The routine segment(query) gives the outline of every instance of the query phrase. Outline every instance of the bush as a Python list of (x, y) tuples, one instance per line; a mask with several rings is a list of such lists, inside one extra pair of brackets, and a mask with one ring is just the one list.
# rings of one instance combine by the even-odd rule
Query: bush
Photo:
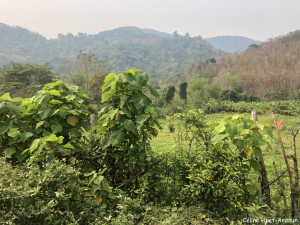
[(28, 166), (22, 166), (14, 167), (9, 163), (5, 162), (5, 158), (0, 158), (0, 223), (3, 224), (92, 224), (99, 217), (104, 217), (107, 213), (103, 205), (98, 205), (94, 197), (88, 195), (87, 183), (81, 176), (77, 170), (61, 161), (56, 160), (46, 163), (42, 168), (35, 164)]

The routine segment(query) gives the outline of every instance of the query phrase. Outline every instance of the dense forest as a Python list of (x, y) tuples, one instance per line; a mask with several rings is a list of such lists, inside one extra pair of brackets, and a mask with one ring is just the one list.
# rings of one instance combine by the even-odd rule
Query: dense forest
[(101, 32), (95, 35), (91, 35), (80, 33), (76, 35), (70, 34), (59, 34), (57, 39), (47, 40), (42, 36), (20, 27), (11, 27), (4, 24), (0, 24), (0, 65), (6, 65), (12, 61), (24, 63), (33, 63), (42, 64), (49, 61), (57, 74), (61, 73), (60, 66), (66, 61), (74, 59), (80, 50), (93, 53), (97, 57), (108, 61), (114, 72), (120, 72), (131, 68), (135, 68), (147, 71), (152, 78), (156, 77), (160, 79), (170, 74), (181, 73), (186, 65), (196, 60), (203, 60), (210, 57), (215, 57), (224, 56), (226, 52), (215, 49), (212, 45), (200, 37), (190, 37), (188, 33), (183, 36), (174, 31), (174, 34), (169, 34), (149, 29), (142, 29), (135, 27), (124, 27), (113, 30)]

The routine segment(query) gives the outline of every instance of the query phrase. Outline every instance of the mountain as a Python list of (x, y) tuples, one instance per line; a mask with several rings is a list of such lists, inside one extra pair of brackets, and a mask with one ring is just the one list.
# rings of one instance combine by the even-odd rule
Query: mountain
[(242, 52), (233, 53), (218, 59), (214, 63), (197, 62), (189, 65), (185, 70), (185, 74), (186, 78), (190, 74), (196, 74), (200, 77), (205, 77), (211, 80), (215, 77), (218, 77), (225, 88), (228, 88), (228, 79), (231, 75), (236, 77), (243, 91), (249, 94), (258, 96), (264, 100), (275, 98), (280, 99), (284, 99), (288, 97), (294, 97), (299, 98), (300, 96), (300, 30), (297, 30), (286, 35), (275, 38), (263, 43), (260, 45), (252, 45), (246, 50)]
[(233, 52), (238, 52), (246, 50), (249, 46), (255, 44), (255, 45), (259, 45), (263, 42), (240, 36), (216, 36), (218, 37), (206, 38), (205, 40), (212, 44), (215, 48), (220, 49), (224, 51), (232, 53)]
[(4, 65), (12, 61), (21, 62), (37, 63), (41, 63), (40, 58), (47, 54), (47, 51), (45, 51), (45, 47), (47, 44), (47, 39), (41, 35), (20, 27), (11, 27), (5, 24), (0, 23), (0, 65)]
[(186, 65), (194, 61), (210, 58), (215, 58), (226, 54), (224, 51), (216, 49), (209, 43), (200, 37), (181, 36), (176, 33), (174, 35), (161, 32), (150, 29), (142, 29), (135, 27), (123, 27), (112, 30), (104, 31), (94, 35), (79, 33), (75, 35), (69, 33), (65, 35), (59, 34), (57, 39), (53, 39), (47, 40), (41, 35), (20, 27), (11, 27), (4, 24), (0, 24), (0, 67), (12, 61), (19, 62), (37, 63), (39, 64), (49, 62), (53, 67), (56, 73), (59, 73), (59, 68), (65, 60), (74, 59), (80, 50), (84, 50), (93, 53), (96, 57), (107, 60), (110, 64), (114, 72), (121, 72), (132, 68), (136, 68), (148, 72), (152, 78), (161, 79), (169, 74), (182, 73)]

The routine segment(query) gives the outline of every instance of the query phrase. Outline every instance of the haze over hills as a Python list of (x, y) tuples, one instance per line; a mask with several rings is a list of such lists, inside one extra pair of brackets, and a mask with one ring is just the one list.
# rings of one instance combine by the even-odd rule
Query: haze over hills
[(186, 69), (185, 74), (187, 78), (192, 74), (198, 74), (196, 76), (208, 78), (211, 80), (215, 77), (219, 77), (223, 85), (223, 87), (228, 88), (228, 76), (234, 76), (237, 78), (242, 89), (246, 93), (258, 96), (263, 99), (267, 100), (267, 95), (276, 95), (284, 97), (291, 97), (294, 95), (298, 95), (298, 89), (300, 89), (300, 30), (297, 30), (286, 35), (275, 38), (263, 43), (260, 45), (251, 45), (246, 51), (230, 54), (217, 60), (216, 63), (209, 63), (209, 64), (201, 62), (191, 64)]
[(218, 37), (206, 38), (205, 40), (212, 44), (215, 48), (220, 49), (224, 51), (232, 53), (233, 52), (238, 52), (246, 50), (249, 46), (254, 44), (256, 45), (260, 45), (262, 42), (245, 37), (241, 36), (216, 36)]
[(35, 63), (40, 64), (49, 62), (57, 73), (60, 65), (66, 60), (75, 58), (80, 50), (84, 50), (93, 53), (99, 58), (107, 60), (112, 67), (113, 71), (119, 72), (134, 68), (140, 69), (148, 72), (151, 77), (161, 78), (169, 74), (182, 72), (186, 65), (194, 61), (204, 60), (208, 58), (224, 56), (226, 52), (216, 49), (209, 43), (200, 37), (191, 37), (188, 35), (183, 36), (176, 34), (169, 34), (149, 29), (142, 29), (135, 27), (123, 27), (112, 30), (101, 32), (95, 35), (91, 35), (80, 33), (76, 35), (70, 34), (59, 34), (57, 39), (52, 39), (48, 40), (41, 35), (20, 27), (11, 27), (4, 24), (0, 24), (0, 65), (6, 65), (12, 61), (17, 62)]

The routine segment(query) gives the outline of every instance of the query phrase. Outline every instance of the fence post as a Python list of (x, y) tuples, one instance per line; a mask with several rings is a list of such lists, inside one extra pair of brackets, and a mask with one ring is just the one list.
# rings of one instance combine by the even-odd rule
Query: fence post
[(95, 141), (94, 140), (94, 131), (92, 131), (93, 127), (95, 127), (95, 126), (97, 122), (97, 118), (95, 114), (91, 114), (90, 117), (91, 132), (91, 142)]

